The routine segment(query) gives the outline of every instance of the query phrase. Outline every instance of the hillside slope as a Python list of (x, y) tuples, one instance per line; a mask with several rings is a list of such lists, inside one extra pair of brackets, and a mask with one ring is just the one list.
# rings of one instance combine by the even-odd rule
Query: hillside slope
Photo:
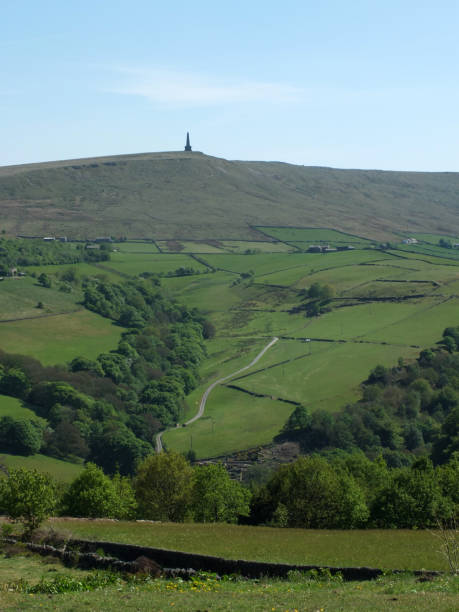
[(350, 170), (297, 166), (283, 163), (230, 161), (197, 153), (169, 152), (62, 161), (0, 168), (0, 203), (2, 214), (0, 228), (11, 234), (39, 235), (56, 234), (79, 239), (104, 235), (156, 238), (258, 238), (262, 235), (251, 228), (255, 225), (317, 226), (330, 227), (378, 239), (388, 239), (399, 230), (436, 232), (450, 234), (459, 233), (459, 173), (422, 173)]

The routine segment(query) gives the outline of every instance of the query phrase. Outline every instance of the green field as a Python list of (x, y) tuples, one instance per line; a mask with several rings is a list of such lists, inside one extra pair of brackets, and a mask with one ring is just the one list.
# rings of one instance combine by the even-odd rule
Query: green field
[(458, 235), (454, 236), (442, 234), (418, 233), (414, 233), (409, 236), (423, 242), (431, 244), (437, 245), (440, 239), (448, 240), (454, 243), (459, 243), (459, 239)]
[(207, 268), (186, 254), (159, 254), (116, 252), (111, 254), (111, 260), (103, 263), (104, 269), (115, 271), (123, 275), (137, 276), (143, 272), (147, 272), (157, 274), (162, 274), (172, 272), (181, 267), (191, 267), (197, 270), (204, 272)]
[(269, 444), (282, 427), (293, 410), (294, 406), (268, 398), (253, 397), (245, 393), (225, 387), (217, 387), (212, 393), (207, 403), (205, 415), (191, 426), (174, 429), (167, 432), (163, 437), (163, 441), (166, 447), (170, 445), (179, 452), (185, 452), (191, 449), (195, 451), (198, 458), (217, 456), (258, 445)]
[(46, 365), (51, 365), (68, 362), (78, 356), (82, 356), (93, 359), (103, 352), (107, 352), (116, 347), (120, 338), (123, 328), (116, 326), (110, 321), (85, 309), (69, 314), (44, 316), (5, 323), (0, 323), (0, 347), (7, 352), (24, 354), (34, 357)]
[(257, 241), (220, 241), (227, 252), (242, 253), (251, 250), (258, 252), (270, 253), (283, 252), (287, 252), (293, 250), (289, 245), (287, 245), (280, 241), (267, 242)]
[(129, 543), (218, 556), (231, 559), (243, 559), (298, 564), (319, 564), (335, 566), (362, 566), (392, 569), (432, 569), (447, 570), (447, 564), (439, 550), (439, 541), (432, 532), (421, 530), (315, 530), (241, 526), (222, 524), (197, 524), (116, 522), (100, 520), (94, 521), (55, 519), (50, 523), (54, 528), (69, 531), (76, 537)]
[(106, 279), (113, 282), (120, 282), (120, 274), (106, 267), (105, 264), (110, 262), (103, 262), (105, 263), (91, 264), (86, 263), (68, 264), (56, 265), (28, 266), (26, 269), (28, 274), (35, 273), (37, 276), (43, 272), (52, 277), (58, 276), (67, 270), (72, 269), (76, 271), (77, 275), (80, 279), (86, 277), (97, 279)]
[[(445, 327), (459, 324), (459, 265), (454, 261), (427, 254), (396, 250), (358, 249), (326, 254), (287, 252), (261, 252), (255, 245), (283, 245), (282, 242), (176, 240), (188, 250), (204, 244), (209, 251), (200, 254), (198, 262), (188, 253), (156, 253), (151, 242), (118, 242), (110, 261), (94, 266), (79, 264), (73, 266), (80, 277), (92, 272), (107, 274), (118, 281), (147, 271), (165, 275), (183, 267), (191, 267), (204, 273), (187, 276), (162, 276), (161, 283), (166, 292), (188, 306), (201, 309), (214, 325), (217, 335), (206, 342), (208, 357), (200, 368), (201, 383), (187, 398), (182, 423), (195, 415), (202, 394), (210, 383), (247, 365), (274, 336), (282, 338), (258, 363), (239, 380), (229, 381), (243, 390), (222, 387), (215, 389), (210, 396), (204, 417), (187, 428), (178, 428), (165, 433), (164, 442), (170, 448), (188, 451), (192, 443), (198, 457), (215, 456), (269, 443), (282, 428), (293, 406), (278, 400), (284, 399), (334, 411), (358, 398), (360, 384), (377, 364), (392, 366), (401, 357), (408, 360), (414, 359), (420, 349), (437, 343)], [(66, 363), (79, 354), (92, 358), (115, 347), (123, 330), (93, 313), (79, 309), (79, 291), (68, 294), (57, 291), (57, 281), (51, 290), (38, 287), (34, 279), (28, 277), (15, 281), (8, 280), (0, 285), (0, 301), (5, 319), (18, 313), (35, 318), (0, 324), (0, 347), (7, 351), (19, 352), (36, 357), (46, 364)], [(336, 296), (331, 304), (332, 310), (318, 317), (306, 318), (303, 313), (291, 314), (290, 310), (301, 303), (300, 291), (314, 282), (332, 286)], [(315, 232), (316, 241), (353, 237), (334, 231), (287, 228), (269, 228), (274, 238), (296, 238), (304, 232)], [(35, 272), (59, 273), (70, 266), (41, 266)], [(248, 243), (257, 250), (253, 255), (243, 253)], [(46, 306), (42, 311), (35, 308), (39, 299)], [(225, 248), (232, 252), (210, 252)], [(41, 314), (57, 316), (36, 317)], [(243, 278), (245, 272), (254, 273)]]
[(352, 246), (364, 244), (370, 245), (371, 241), (362, 238), (358, 236), (326, 228), (305, 228), (283, 227), (270, 227), (258, 226), (257, 228), (265, 234), (284, 242), (305, 244), (318, 244), (327, 243), (331, 246), (335, 245), (348, 244)]
[[(61, 292), (54, 288), (49, 289), (42, 287), (37, 284), (35, 279), (28, 277), (20, 277), (16, 279), (6, 278), (0, 285), (0, 321), (33, 317), (47, 313), (63, 313), (77, 310), (82, 307), (77, 305), (76, 301), (82, 297), (80, 292), (70, 294)], [(37, 309), (37, 305), (41, 301), (43, 305), (43, 309)]]
[(135, 242), (133, 241), (124, 241), (122, 242), (115, 242), (111, 244), (112, 248), (116, 251), (124, 253), (158, 253), (159, 249), (154, 241)]
[(0, 395), (0, 418), (6, 416), (12, 417), (16, 419), (31, 419), (40, 420), (40, 418), (36, 416), (35, 412), (29, 408), (20, 400), (16, 398), (10, 396)]
[(39, 454), (26, 457), (2, 453), (0, 455), (0, 463), (5, 465), (10, 469), (16, 469), (20, 468), (31, 469), (35, 469), (41, 472), (51, 474), (58, 482), (68, 483), (75, 479), (84, 469), (83, 465), (57, 459), (47, 456)]

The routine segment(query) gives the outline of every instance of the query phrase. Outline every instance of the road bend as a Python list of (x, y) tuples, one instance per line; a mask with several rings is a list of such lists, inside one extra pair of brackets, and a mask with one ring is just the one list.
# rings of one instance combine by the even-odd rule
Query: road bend
[[(216, 386), (225, 382), (254, 366), (263, 356), (279, 339), (278, 337), (274, 337), (257, 355), (248, 365), (230, 374), (215, 381), (207, 388), (202, 396), (197, 414), (184, 424), (187, 426), (193, 423), (203, 416), (207, 400), (211, 392)], [(159, 453), (163, 450), (161, 437), (164, 431), (156, 435), (155, 446), (156, 452)]]

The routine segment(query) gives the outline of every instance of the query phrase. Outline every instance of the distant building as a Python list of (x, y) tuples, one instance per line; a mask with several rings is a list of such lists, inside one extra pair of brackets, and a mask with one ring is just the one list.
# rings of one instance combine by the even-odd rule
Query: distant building
[(418, 242), (418, 240), (414, 238), (407, 238), (402, 241), (404, 245), (405, 244), (417, 244)]
[(311, 245), (307, 250), (307, 252), (315, 253), (319, 253), (334, 252), (338, 250), (336, 248), (332, 248), (328, 245)]
[(55, 241), (55, 237), (50, 237), (50, 236), (48, 237), (43, 237), (43, 240), (46, 241), (50, 242), (51, 241)]
[(191, 152), (192, 150), (192, 148), (190, 144), (189, 132), (187, 132), (186, 143), (184, 150), (185, 151)]
[(109, 243), (113, 242), (113, 238), (111, 237), (97, 237), (95, 240), (96, 243)]

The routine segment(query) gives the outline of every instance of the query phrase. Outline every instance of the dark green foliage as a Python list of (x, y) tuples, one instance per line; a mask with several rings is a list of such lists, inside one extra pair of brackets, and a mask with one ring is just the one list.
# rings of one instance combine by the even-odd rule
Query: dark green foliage
[(335, 468), (323, 458), (315, 457), (304, 457), (289, 465), (281, 467), (270, 480), (254, 497), (252, 504), (252, 519), (256, 522), (270, 523), (276, 520), (276, 515), (282, 514), (288, 527), (322, 528), (351, 528), (364, 525), (368, 518), (369, 512), (363, 492), (349, 472)]
[(420, 458), (411, 466), (390, 469), (381, 457), (371, 462), (362, 452), (332, 456), (328, 461), (323, 457), (314, 456), (301, 458), (294, 463), (280, 468), (265, 485), (259, 488), (252, 498), (250, 521), (255, 524), (264, 523), (287, 527), (336, 528), (371, 527), (394, 528), (420, 528), (435, 527), (439, 521), (459, 518), (459, 455), (455, 456), (449, 463), (435, 468), (427, 457)]
[(17, 397), (22, 399), (26, 398), (30, 388), (30, 383), (25, 373), (21, 369), (12, 367), (5, 370), (2, 368), (0, 372), (0, 393)]
[(410, 468), (392, 470), (388, 484), (380, 490), (373, 501), (372, 512), (372, 518), (376, 525), (380, 527), (418, 528), (435, 527), (438, 521), (452, 516), (454, 512), (454, 506), (443, 494), (438, 476), (431, 463), (426, 457), (414, 463)]
[(90, 452), (89, 459), (102, 467), (107, 473), (112, 474), (118, 471), (123, 475), (130, 474), (134, 472), (137, 465), (142, 459), (152, 452), (152, 447), (144, 441), (137, 438), (133, 432), (124, 425), (120, 423), (107, 423), (100, 432), (95, 430), (90, 440)]
[(290, 313), (296, 313), (301, 311), (305, 311), (307, 317), (317, 316), (331, 310), (331, 302), (335, 294), (334, 288), (329, 285), (315, 282), (309, 288), (301, 290), (299, 294), (302, 300), (302, 304), (293, 308)]
[(48, 275), (44, 273), (41, 273), (38, 277), (37, 281), (40, 286), (47, 288), (51, 288), (52, 284), (52, 282)]
[(15, 454), (28, 456), (38, 453), (42, 445), (43, 440), (41, 427), (37, 422), (29, 420), (17, 420), (9, 416), (5, 416), (0, 419), (0, 447), (2, 451)]
[[(58, 241), (45, 241), (38, 239), (23, 240), (19, 239), (11, 240), (2, 238), (0, 241), (0, 266), (2, 266), (4, 275), (13, 267), (21, 267), (33, 265), (66, 264), (70, 264), (88, 261), (105, 261), (111, 257), (107, 251), (95, 251), (85, 250), (80, 244), (77, 248), (73, 248), (69, 245)], [(38, 281), (42, 286), (47, 287), (51, 286), (49, 277), (44, 273), (39, 276)], [(68, 273), (62, 279), (72, 283), (74, 280)]]

